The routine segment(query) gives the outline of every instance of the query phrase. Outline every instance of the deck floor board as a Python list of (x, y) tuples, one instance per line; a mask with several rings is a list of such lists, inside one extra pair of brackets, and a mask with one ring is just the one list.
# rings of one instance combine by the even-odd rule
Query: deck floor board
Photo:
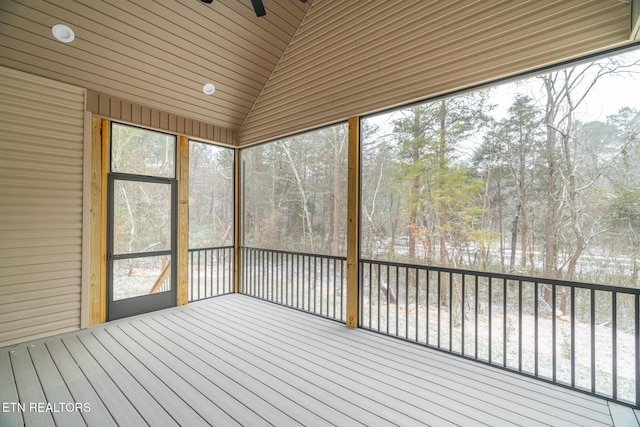
[[(493, 414), (497, 414), (496, 409), (513, 407), (514, 399), (518, 404), (518, 413), (530, 417), (526, 424), (531, 425), (541, 422), (553, 423), (563, 419), (570, 426), (576, 414), (583, 418), (590, 415), (593, 423), (607, 424), (611, 420), (607, 414), (606, 402), (600, 399), (577, 393), (567, 394), (565, 389), (496, 369), (487, 369), (483, 366), (474, 363), (476, 370), (466, 371), (469, 362), (430, 350), (435, 359), (424, 360), (424, 354), (420, 355), (423, 360), (415, 360), (407, 356), (411, 354), (410, 350), (423, 350), (412, 343), (398, 342), (404, 345), (399, 351), (390, 353), (386, 337), (371, 333), (366, 337), (353, 338), (349, 331), (328, 323), (328, 330), (303, 324), (307, 315), (291, 310), (287, 315), (291, 320), (281, 326), (279, 332), (295, 330), (295, 336), (305, 335), (313, 338), (314, 342), (330, 345), (340, 342), (358, 349), (355, 353), (368, 355), (363, 359), (359, 359), (360, 364), (367, 360), (374, 365), (368, 366), (375, 372), (392, 372), (404, 384), (426, 382), (430, 385), (429, 389), (445, 387), (441, 392), (446, 395), (456, 394), (466, 406), (472, 404), (469, 398), (478, 400), (478, 409), (489, 408)], [(282, 318), (274, 319), (266, 315), (259, 318), (263, 322), (282, 321)], [(531, 389), (522, 387), (523, 379), (531, 382)], [(504, 392), (508, 392), (513, 398), (509, 401), (503, 400)], [(566, 408), (565, 401), (572, 401), (576, 407)], [(234, 311), (233, 303), (220, 309)], [(466, 382), (459, 381), (461, 374), (469, 375)], [(541, 413), (538, 407), (539, 403), (545, 405), (546, 411)], [(437, 363), (438, 356), (442, 356), (446, 363)], [(375, 344), (376, 340), (383, 340), (382, 348)], [(256, 319), (257, 312), (247, 313)], [(406, 373), (404, 378), (399, 378), (398, 373)], [(494, 374), (488, 378), (483, 378), (486, 373)], [(496, 391), (496, 382), (502, 386)], [(359, 338), (363, 338), (362, 342), (355, 341)]]
[[(521, 406), (517, 414), (507, 408), (509, 403), (491, 394), (492, 390), (472, 387), (456, 380), (443, 382), (431, 380), (430, 376), (437, 375), (437, 372), (427, 373), (423, 371), (424, 366), (410, 366), (399, 356), (395, 358), (384, 352), (379, 352), (371, 348), (362, 348), (362, 352), (344, 353), (339, 361), (333, 361), (333, 352), (328, 351), (335, 342), (325, 337), (308, 335), (305, 342), (313, 344), (302, 344), (306, 354), (322, 355), (324, 359), (336, 364), (340, 372), (351, 372), (365, 378), (373, 374), (376, 379), (370, 378), (388, 390), (394, 390), (393, 395), (404, 396), (404, 402), (416, 405), (428, 403), (433, 415), (464, 425), (476, 422), (486, 423), (490, 425), (507, 421), (516, 422), (531, 426), (543, 425), (547, 414), (542, 414)], [(301, 345), (300, 334), (293, 333), (290, 325), (283, 325), (278, 333), (287, 338), (284, 342), (292, 342), (298, 337), (298, 345)], [(475, 410), (475, 419), (471, 420), (457, 411), (461, 404)], [(481, 398), (478, 398), (478, 391), (483, 391)], [(270, 334), (270, 338), (275, 339), (276, 335)], [(549, 418), (548, 421), (555, 421), (557, 418)], [(572, 424), (567, 420), (567, 426)]]
[(0, 402), (6, 405), (0, 414), (2, 418), (3, 424), (10, 427), (24, 424), (22, 412), (15, 408), (19, 401), (13, 369), (10, 358), (10, 351), (0, 351)]
[(50, 354), (44, 345), (36, 345), (28, 348), (33, 364), (41, 384), (46, 400), (57, 405), (52, 414), (56, 425), (61, 425), (67, 427), (80, 427), (85, 425), (81, 413), (73, 409), (69, 410), (68, 405), (74, 401), (64, 380), (60, 374)]
[[(228, 364), (231, 368), (236, 369), (236, 373), (229, 371), (224, 371), (242, 381), (248, 381), (251, 377), (266, 384), (269, 388), (263, 396), (269, 396), (274, 397), (274, 392), (280, 394), (314, 412), (319, 418), (314, 422), (320, 422), (324, 419), (329, 419), (334, 425), (354, 425), (358, 424), (357, 419), (351, 417), (347, 414), (355, 415), (357, 409), (350, 403), (338, 396), (334, 396), (330, 392), (279, 366), (272, 364), (252, 348), (250, 342), (245, 348), (238, 343), (233, 344), (226, 341), (226, 332), (210, 331), (207, 335), (188, 332), (181, 336), (174, 335), (174, 339), (178, 342), (187, 344), (195, 340), (199, 341), (199, 346), (206, 350), (196, 350), (192, 353), (198, 356), (202, 353), (203, 361), (208, 355), (216, 357), (216, 369), (224, 368), (224, 364)], [(166, 319), (168, 329), (185, 330), (191, 326), (180, 319)], [(371, 415), (367, 412), (361, 412), (361, 416)], [(381, 421), (376, 416), (372, 421)]]
[[(97, 404), (90, 405), (90, 411), (85, 411), (81, 412), (82, 416), (86, 423), (92, 426), (103, 427), (116, 427), (117, 423), (102, 401), (88, 379), (84, 375), (79, 366), (74, 360), (64, 345), (61, 340), (53, 340), (45, 344), (46, 348), (68, 388), (73, 398), (72, 402), (101, 402)], [(126, 408), (122, 408), (123, 412), (126, 413)]]
[[(431, 384), (428, 391), (420, 387), (411, 387), (411, 383), (403, 379), (412, 380), (411, 376), (402, 376), (399, 371), (385, 370), (377, 362), (367, 363), (367, 359), (347, 352), (337, 354), (330, 342), (320, 345), (316, 342), (315, 337), (301, 334), (290, 334), (286, 325), (273, 332), (269, 331), (258, 334), (252, 330), (257, 318), (252, 322), (234, 325), (252, 339), (253, 343), (261, 342), (263, 346), (277, 349), (276, 357), (292, 363), (298, 363), (304, 370), (323, 370), (332, 374), (328, 378), (338, 383), (355, 385), (351, 392), (356, 394), (360, 389), (360, 394), (365, 400), (370, 400), (376, 405), (384, 406), (395, 402), (391, 407), (403, 407), (406, 414), (417, 420), (428, 418), (439, 418), (441, 422), (450, 421), (459, 425), (495, 424), (500, 418), (481, 410), (477, 412), (473, 420), (452, 408), (463, 403), (449, 400), (438, 388), (436, 384)], [(207, 310), (217, 322), (224, 322), (224, 317), (217, 317)], [(389, 414), (390, 419), (396, 419), (397, 415)], [(529, 420), (529, 425), (536, 425), (535, 421)], [(517, 414), (512, 418), (518, 418)]]
[(32, 410), (32, 404), (38, 405), (47, 401), (39, 379), (36, 372), (29, 354), (28, 347), (21, 347), (10, 353), (11, 360), (17, 389), (20, 400), (25, 404), (26, 408), (24, 412), (24, 421), (26, 425), (41, 427), (56, 426), (51, 412), (38, 412), (38, 407)]
[(138, 426), (142, 425), (291, 426), (367, 425), (554, 426), (611, 426), (634, 419), (637, 412), (628, 407), (610, 406), (605, 400), (365, 330), (346, 328), (343, 324), (242, 295), (228, 295), (181, 307), (121, 320), (72, 333), (0, 349), (0, 396), (4, 402), (27, 404), (34, 402), (78, 402), (90, 404), (91, 412), (68, 413), (0, 411), (0, 426), (41, 425)]

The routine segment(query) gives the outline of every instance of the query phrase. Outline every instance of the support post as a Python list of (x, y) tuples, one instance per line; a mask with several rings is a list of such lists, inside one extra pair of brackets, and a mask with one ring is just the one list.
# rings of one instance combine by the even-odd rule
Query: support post
[(106, 176), (108, 164), (105, 157), (108, 152), (108, 120), (92, 117), (91, 122), (91, 164), (90, 215), (89, 259), (88, 326), (96, 325), (106, 321), (106, 181)]
[(101, 119), (101, 178), (102, 186), (101, 197), (102, 201), (101, 212), (101, 292), (100, 323), (107, 322), (107, 247), (108, 239), (107, 235), (108, 211), (108, 177), (110, 169), (110, 145), (111, 137), (110, 132), (111, 130), (110, 121), (106, 119)]
[(346, 326), (353, 328), (358, 328), (359, 266), (359, 186), (360, 164), (359, 118), (360, 117), (351, 117), (348, 121), (348, 189), (347, 196), (348, 200), (347, 209), (347, 258), (346, 262), (347, 266), (346, 301)]
[(177, 305), (186, 305), (188, 302), (188, 259), (189, 237), (189, 139), (185, 136), (178, 136), (178, 206), (177, 219), (178, 223), (177, 260)]
[(240, 149), (236, 148), (234, 152), (234, 260), (234, 275), (233, 277), (234, 293), (239, 293), (241, 289), (240, 274), (241, 276), (240, 267), (241, 269), (240, 256), (240, 235), (241, 231), (240, 224), (241, 220), (240, 207), (240, 201), (241, 197), (240, 192), (242, 189), (240, 185), (241, 173), (240, 162), (241, 164), (240, 153)]

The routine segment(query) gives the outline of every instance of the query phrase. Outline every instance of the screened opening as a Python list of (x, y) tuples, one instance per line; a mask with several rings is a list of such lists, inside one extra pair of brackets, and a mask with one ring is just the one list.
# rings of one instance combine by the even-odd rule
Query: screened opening
[(242, 150), (243, 236), (242, 259), (242, 292), (278, 303), (337, 320), (345, 320), (346, 251), (347, 165), (348, 128), (346, 123), (324, 128)]
[(243, 172), (243, 244), (247, 246), (334, 255), (343, 255), (346, 251), (347, 149), (347, 124), (339, 124), (242, 150)]
[(189, 280), (188, 299), (192, 301), (232, 292), (233, 288), (233, 245), (235, 236), (234, 223), (234, 166), (235, 158), (233, 149), (218, 146), (193, 140), (189, 140), (189, 253), (188, 258)]
[(175, 178), (175, 155), (176, 137), (172, 135), (130, 126), (113, 123), (111, 129), (112, 134), (111, 143), (111, 172), (170, 178)]
[(476, 91), (413, 105), (361, 120), (361, 323), (364, 327), (616, 399), (633, 401), (636, 395), (635, 374), (638, 298), (630, 288), (638, 288), (640, 249), (640, 51), (636, 50)]
[(625, 286), (637, 286), (638, 280), (640, 181), (640, 51), (634, 51), (474, 92), (403, 108), (362, 120), (362, 255), (366, 258), (404, 261), (606, 283)]

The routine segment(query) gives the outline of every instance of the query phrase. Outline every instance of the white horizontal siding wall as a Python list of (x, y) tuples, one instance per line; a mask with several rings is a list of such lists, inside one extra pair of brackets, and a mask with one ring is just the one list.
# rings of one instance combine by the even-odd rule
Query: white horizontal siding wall
[(630, 44), (630, 4), (616, 0), (465, 0), (392, 0), (378, 1), (356, 0), (315, 0), (239, 132), (239, 145), (246, 145), (333, 122), (480, 84), (617, 46)]
[(80, 328), (81, 308), (81, 294), (83, 202), (84, 89), (57, 82), (0, 66), (0, 347), (15, 343)]

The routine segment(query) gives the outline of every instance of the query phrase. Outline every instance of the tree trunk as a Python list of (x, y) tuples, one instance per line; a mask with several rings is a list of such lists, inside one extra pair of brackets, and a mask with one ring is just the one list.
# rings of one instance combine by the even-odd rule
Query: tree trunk
[(510, 256), (509, 267), (509, 271), (513, 272), (515, 267), (516, 251), (517, 241), (518, 227), (519, 217), (521, 209), (520, 203), (517, 204), (515, 217), (512, 222), (511, 233)]
[[(447, 265), (446, 232), (446, 208), (443, 179), (446, 167), (446, 115), (447, 109), (446, 100), (442, 99), (440, 107), (440, 125), (438, 153), (439, 157), (439, 166), (437, 174), (438, 178), (437, 184), (438, 190), (436, 194), (438, 198), (437, 203), (437, 214), (439, 229), (439, 240), (440, 262), (443, 266)], [(448, 297), (447, 286), (444, 279), (447, 275), (441, 272), (442, 277), (441, 284), (441, 305), (448, 305)]]
[(553, 82), (549, 76), (544, 78), (545, 87), (547, 94), (547, 100), (545, 117), (546, 129), (546, 146), (547, 168), (546, 193), (546, 213), (544, 233), (545, 235), (545, 256), (544, 271), (546, 276), (551, 277), (555, 275), (557, 252), (558, 247), (556, 238), (557, 228), (557, 217), (555, 197), (556, 177), (556, 159), (555, 155), (556, 139), (556, 132), (550, 125), (554, 123), (557, 111), (553, 94)]

